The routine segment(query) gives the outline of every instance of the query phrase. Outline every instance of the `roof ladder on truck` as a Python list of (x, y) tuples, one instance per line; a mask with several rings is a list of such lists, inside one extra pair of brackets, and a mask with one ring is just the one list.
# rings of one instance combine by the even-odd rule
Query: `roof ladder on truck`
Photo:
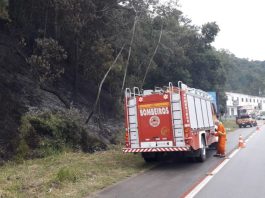
[[(176, 144), (177, 147), (183, 147), (185, 146), (184, 133), (182, 116), (181, 101), (181, 92), (180, 94), (181, 89), (179, 86), (178, 92), (175, 91), (172, 83), (170, 81), (169, 85), (170, 101), (171, 105), (172, 125), (172, 129), (174, 133), (174, 140)], [(180, 86), (180, 83), (179, 84)]]
[(125, 103), (127, 111), (127, 116), (128, 130), (131, 147), (132, 148), (139, 148), (139, 141), (138, 130), (137, 111), (137, 106), (136, 95), (140, 95), (139, 88), (135, 87), (133, 88), (133, 92), (128, 88), (127, 87), (125, 92), (126, 94), (126, 99)]

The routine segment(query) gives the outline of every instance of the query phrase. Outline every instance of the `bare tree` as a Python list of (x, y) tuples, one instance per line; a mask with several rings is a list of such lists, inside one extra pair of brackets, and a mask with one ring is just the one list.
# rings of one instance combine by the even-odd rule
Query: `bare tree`
[(127, 75), (128, 67), (130, 61), (132, 46), (134, 39), (136, 27), (137, 21), (137, 13), (135, 10), (136, 16), (135, 14), (134, 22), (132, 30), (132, 35), (129, 48), (128, 55), (125, 68), (123, 80), (122, 85), (121, 91), (120, 98), (121, 99), (123, 92), (126, 80)]
[(158, 42), (155, 49), (153, 54), (150, 59), (149, 63), (146, 69), (146, 71), (142, 82), (141, 87), (142, 88), (144, 84), (148, 73), (152, 62), (155, 55), (156, 55), (158, 48), (160, 44), (161, 39), (163, 31), (163, 26), (162, 24), (159, 37)]
[(93, 108), (88, 117), (85, 123), (87, 124), (93, 115), (97, 108), (100, 97), (101, 92), (103, 84), (109, 73), (115, 65), (123, 50), (125, 45), (123, 45), (119, 52), (114, 61), (109, 68), (105, 74), (103, 78), (100, 83), (98, 90), (97, 96), (95, 102), (93, 106)]

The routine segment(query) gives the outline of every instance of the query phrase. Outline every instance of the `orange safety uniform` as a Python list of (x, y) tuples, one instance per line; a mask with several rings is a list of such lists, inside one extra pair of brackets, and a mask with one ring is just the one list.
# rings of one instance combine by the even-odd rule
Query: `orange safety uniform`
[(216, 136), (218, 136), (217, 152), (217, 154), (221, 155), (225, 155), (226, 141), (226, 131), (224, 125), (220, 122), (218, 125)]

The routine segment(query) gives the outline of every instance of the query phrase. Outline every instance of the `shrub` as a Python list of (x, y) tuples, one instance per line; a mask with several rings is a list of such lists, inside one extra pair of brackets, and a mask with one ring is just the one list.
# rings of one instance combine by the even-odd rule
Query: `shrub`
[(102, 150), (107, 148), (106, 144), (96, 137), (91, 135), (88, 130), (83, 127), (82, 122), (74, 117), (72, 117), (70, 113), (60, 112), (42, 111), (44, 112), (37, 112), (24, 115), (21, 120), (21, 124), (19, 129), (20, 133), (20, 138), (17, 149), (17, 158), (27, 158), (42, 157), (47, 156), (61, 152), (65, 150), (81, 150), (85, 152), (93, 152), (98, 150)]
[(20, 141), (17, 149), (17, 153), (16, 158), (15, 156), (16, 161), (20, 161), (28, 156), (30, 152), (30, 149), (28, 145), (25, 141), (24, 139), (20, 139), (22, 140)]
[(56, 180), (60, 182), (68, 181), (73, 182), (73, 183), (77, 181), (77, 174), (73, 171), (69, 169), (64, 167), (65, 168), (61, 168), (58, 172), (56, 176)]
[(108, 146), (97, 138), (89, 135), (88, 133), (84, 132), (82, 134), (81, 142), (82, 150), (85, 152), (91, 152), (89, 153), (101, 150), (105, 150), (107, 147)]

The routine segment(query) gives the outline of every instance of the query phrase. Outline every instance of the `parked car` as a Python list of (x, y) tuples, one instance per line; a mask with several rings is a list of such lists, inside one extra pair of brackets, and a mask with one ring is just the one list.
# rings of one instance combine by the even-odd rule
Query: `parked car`
[(249, 115), (242, 115), (238, 117), (236, 121), (239, 126), (239, 128), (250, 126), (250, 127), (257, 126), (257, 122), (256, 119), (253, 118)]
[(265, 115), (259, 115), (255, 118), (258, 120), (265, 120)]
[(261, 120), (265, 120), (265, 115), (261, 115)]

